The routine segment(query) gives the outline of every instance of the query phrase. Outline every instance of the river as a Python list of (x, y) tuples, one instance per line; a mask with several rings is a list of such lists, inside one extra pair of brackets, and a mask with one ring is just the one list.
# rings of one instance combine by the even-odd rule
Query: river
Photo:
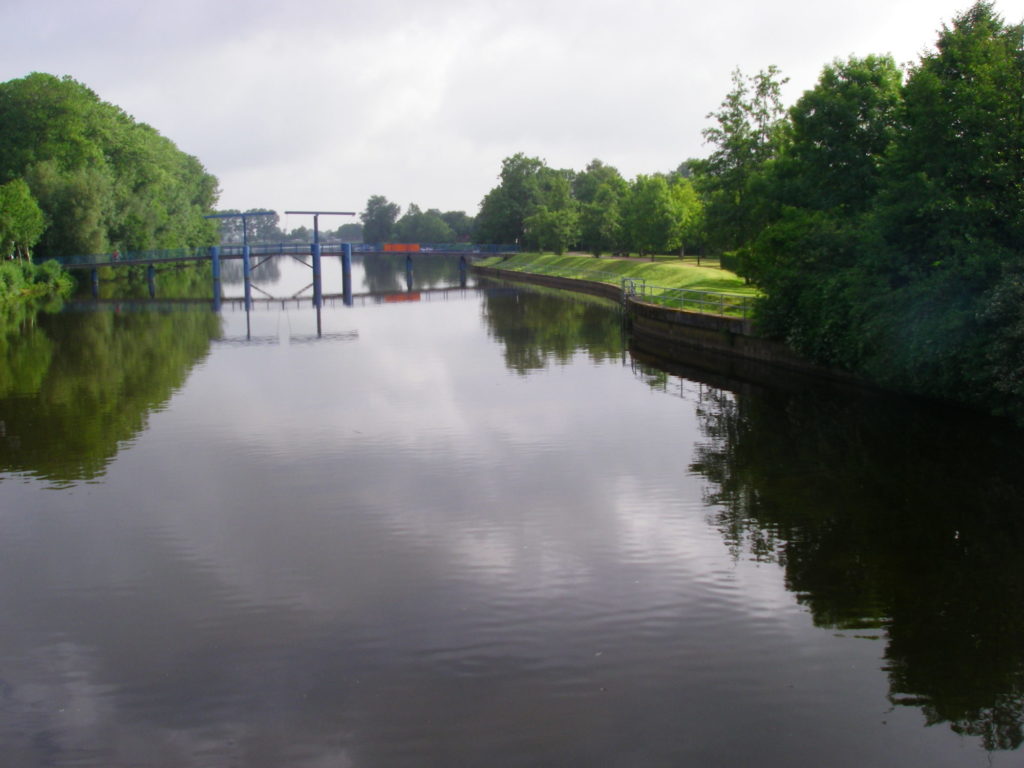
[[(1024, 451), (1021, 431), (985, 417), (935, 404), (762, 373), (742, 377), (634, 354), (615, 307), (597, 300), (474, 279), (461, 290), (455, 261), (418, 256), (411, 289), (399, 259), (355, 263), (353, 307), (329, 299), (318, 317), (308, 299), (241, 306), (83, 300), (56, 312), (6, 323), (0, 346), (0, 766), (792, 766), (1020, 766), (1024, 685)], [(285, 260), (256, 270), (256, 283), (273, 296), (291, 296), (309, 282), (307, 267)], [(341, 291), (337, 258), (324, 258), (325, 292)], [(242, 295), (228, 269), (226, 295)]]

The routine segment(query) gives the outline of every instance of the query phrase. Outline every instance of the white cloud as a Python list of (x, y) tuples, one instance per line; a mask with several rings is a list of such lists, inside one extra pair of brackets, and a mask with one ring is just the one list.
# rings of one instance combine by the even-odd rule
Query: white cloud
[[(474, 210), (494, 183), (503, 157), (519, 151), (543, 157), (553, 166), (581, 168), (594, 156), (619, 167), (626, 176), (672, 168), (684, 159), (706, 153), (699, 132), (728, 89), (730, 72), (737, 66), (749, 73), (775, 63), (792, 79), (785, 94), (790, 101), (813, 84), (822, 66), (837, 57), (891, 52), (899, 62), (911, 60), (934, 42), (938, 28), (970, 4), (967, 0), (866, 0), (858, 4), (802, 0), (766, 4), (737, 0), (708, 4), (653, 0), (625, 3), (608, 0), (443, 1), (430, 3), (309, 0), (285, 5), (264, 0), (209, 3), (191, 0), (163, 6), (106, 0), (32, 2), (13, 0), (0, 9), (0, 24), (10, 31), (0, 66), (2, 80), (36, 71), (69, 74), (174, 140), (220, 178), (224, 207), (338, 207), (361, 210), (369, 194), (383, 194), (403, 205)], [(1024, 0), (1003, 0), (996, 7), (1010, 22), (1024, 18)]]

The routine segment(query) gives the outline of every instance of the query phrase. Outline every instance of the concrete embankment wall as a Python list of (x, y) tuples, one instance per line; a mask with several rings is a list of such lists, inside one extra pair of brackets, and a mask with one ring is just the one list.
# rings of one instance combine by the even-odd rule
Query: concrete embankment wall
[[(739, 318), (683, 311), (627, 299), (624, 309), (630, 322), (634, 342), (645, 351), (667, 359), (691, 354), (694, 350), (713, 355), (722, 355), (843, 381), (853, 382), (855, 377), (841, 370), (826, 368), (806, 360), (781, 342), (757, 337), (752, 321)], [(619, 286), (591, 281), (473, 266), (473, 271), (479, 275), (581, 292), (622, 302), (622, 292)]]
[(594, 281), (580, 280), (554, 276), (475, 266), (470, 267), (474, 273), (484, 276), (505, 280), (510, 280), (594, 295), (609, 299), (617, 302), (621, 301), (621, 290), (619, 286)]

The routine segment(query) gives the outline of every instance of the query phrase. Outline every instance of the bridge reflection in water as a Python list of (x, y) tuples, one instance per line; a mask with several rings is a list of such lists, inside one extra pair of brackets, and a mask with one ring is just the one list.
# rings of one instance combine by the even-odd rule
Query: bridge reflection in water
[[(209, 307), (216, 313), (245, 311), (246, 317), (246, 335), (242, 337), (221, 337), (220, 341), (267, 343), (280, 343), (279, 337), (253, 337), (251, 329), (252, 314), (264, 310), (276, 309), (305, 308), (309, 306), (309, 299), (297, 296), (285, 298), (224, 298), (217, 296), (212, 300), (204, 298), (171, 298), (93, 299), (67, 302), (63, 307), (66, 312), (157, 312), (192, 311), (201, 307)], [(293, 343), (318, 339), (337, 340), (353, 340), (358, 338), (358, 331), (324, 334), (321, 308), (362, 307), (407, 302), (449, 301), (471, 298), (481, 289), (466, 287), (464, 276), (460, 276), (460, 286), (454, 286), (402, 291), (384, 291), (341, 294), (323, 294), (319, 303), (315, 303), (317, 331), (315, 335), (289, 335), (289, 341)]]
[[(146, 266), (149, 297), (156, 298), (156, 265), (210, 262), (212, 274), (212, 292), (215, 302), (222, 297), (222, 281), (221, 266), (223, 260), (241, 260), (244, 286), (244, 300), (251, 306), (254, 290), (267, 294), (252, 282), (252, 271), (270, 259), (282, 257), (293, 258), (311, 269), (312, 281), (292, 298), (311, 290), (313, 304), (318, 307), (324, 298), (322, 287), (322, 255), (338, 254), (341, 258), (344, 296), (351, 295), (351, 268), (353, 251), (365, 256), (385, 254), (389, 256), (405, 255), (407, 289), (412, 291), (413, 256), (460, 256), (460, 282), (465, 285), (469, 258), (513, 253), (518, 251), (517, 246), (497, 245), (455, 244), (422, 245), (418, 244), (386, 244), (314, 243), (308, 246), (293, 244), (267, 244), (214, 246), (205, 248), (117, 253), (56, 258), (65, 268), (73, 270), (89, 269), (93, 297), (99, 297), (100, 267)], [(263, 258), (254, 264), (253, 258)]]

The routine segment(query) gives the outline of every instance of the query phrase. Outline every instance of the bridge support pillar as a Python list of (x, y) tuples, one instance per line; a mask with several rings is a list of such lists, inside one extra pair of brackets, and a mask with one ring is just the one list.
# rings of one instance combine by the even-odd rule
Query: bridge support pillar
[(147, 281), (149, 296), (151, 299), (156, 297), (156, 271), (154, 265), (149, 265), (147, 268)]
[(322, 304), (322, 280), (321, 247), (319, 243), (315, 243), (311, 245), (311, 250), (313, 277), (313, 305), (319, 308)]
[(246, 310), (250, 310), (252, 306), (251, 266), (251, 253), (250, 246), (244, 245), (242, 251), (243, 270), (244, 292), (244, 301)]
[(465, 255), (461, 255), (459, 263), (459, 280), (461, 288), (466, 288), (467, 284), (468, 270), (468, 264)]
[(343, 301), (346, 306), (353, 306), (351, 269), (352, 251), (352, 247), (350, 243), (344, 243), (342, 246), (342, 260), (343, 294)]
[(406, 277), (407, 291), (412, 291), (413, 287), (413, 263), (412, 256), (408, 253), (406, 256)]
[(211, 261), (213, 288), (213, 299), (218, 309), (222, 291), (221, 286), (221, 264), (219, 247), (212, 245), (209, 249), (209, 253)]
[(91, 287), (92, 295), (95, 299), (99, 297), (99, 275), (97, 267), (93, 267), (91, 270)]

